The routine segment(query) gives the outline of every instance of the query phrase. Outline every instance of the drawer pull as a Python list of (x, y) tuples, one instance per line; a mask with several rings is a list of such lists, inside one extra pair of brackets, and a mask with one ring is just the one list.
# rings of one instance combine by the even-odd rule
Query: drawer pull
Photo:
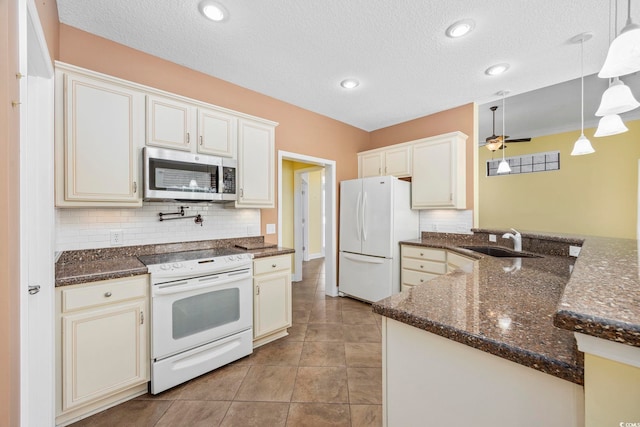
[(424, 253), (422, 252), (420, 252), (420, 256), (424, 256)]
[(423, 283), (424, 281), (424, 279), (420, 279), (420, 282)]
[(276, 264), (272, 264), (272, 268), (276, 268), (278, 266)]
[(422, 265), (419, 266), (421, 267), (419, 268), (424, 269), (424, 266)]
[(112, 296), (112, 292), (109, 291), (105, 293), (104, 296), (107, 297), (107, 298)]

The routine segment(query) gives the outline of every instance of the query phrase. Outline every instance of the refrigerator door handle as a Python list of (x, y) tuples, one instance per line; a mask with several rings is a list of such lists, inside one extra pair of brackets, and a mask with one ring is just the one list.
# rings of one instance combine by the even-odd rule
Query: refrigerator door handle
[(367, 194), (365, 191), (364, 194), (362, 206), (362, 228), (363, 240), (367, 241), (366, 222), (366, 218), (365, 213), (367, 198)]
[(342, 253), (345, 259), (348, 259), (353, 261), (360, 262), (375, 264), (383, 264), (387, 258), (383, 258), (367, 256), (358, 255), (346, 253), (342, 252), (344, 253)]
[(358, 240), (359, 242), (361, 239), (361, 231), (360, 216), (360, 212), (362, 196), (362, 192), (359, 192), (358, 194), (356, 211), (355, 216), (356, 214), (356, 225), (357, 231), (356, 229)]

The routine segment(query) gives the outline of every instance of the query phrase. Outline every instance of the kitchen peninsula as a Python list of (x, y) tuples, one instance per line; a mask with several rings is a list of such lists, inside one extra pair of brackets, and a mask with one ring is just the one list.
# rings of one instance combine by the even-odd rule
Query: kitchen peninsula
[[(497, 245), (510, 246), (509, 242), (499, 238), (505, 230), (475, 230), (473, 235), (423, 233), (423, 239), (402, 243), (412, 247), (435, 248), (477, 259), (471, 266), (440, 277), (374, 304), (374, 311), (383, 315), (383, 393), (386, 425), (443, 425), (596, 426), (616, 415), (618, 422), (636, 419), (637, 405), (625, 406), (623, 398), (595, 407), (589, 403), (614, 387), (638, 402), (638, 365), (640, 349), (640, 287), (636, 240), (564, 237), (523, 233), (523, 250), (543, 257), (495, 258), (460, 248), (469, 245), (488, 245), (490, 233), (498, 235)], [(610, 367), (591, 363), (594, 344), (585, 355), (581, 337), (617, 346), (630, 355), (620, 380), (611, 375), (594, 375)], [(583, 246), (578, 259), (569, 256), (569, 246)], [(601, 377), (621, 382), (610, 384), (593, 383)]]

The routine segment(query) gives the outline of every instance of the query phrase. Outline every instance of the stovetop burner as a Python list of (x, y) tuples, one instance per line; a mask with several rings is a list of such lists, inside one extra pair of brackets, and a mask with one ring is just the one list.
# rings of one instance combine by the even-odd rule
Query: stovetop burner
[(226, 247), (222, 248), (217, 248), (178, 252), (172, 252), (168, 253), (142, 256), (137, 257), (145, 266), (173, 263), (195, 260), (204, 260), (219, 257), (241, 254), (246, 254), (247, 252), (243, 250), (231, 247)]

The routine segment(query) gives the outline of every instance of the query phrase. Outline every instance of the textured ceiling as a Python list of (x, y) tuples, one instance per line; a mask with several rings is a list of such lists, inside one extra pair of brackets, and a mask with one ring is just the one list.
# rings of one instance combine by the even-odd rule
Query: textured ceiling
[[(484, 104), (500, 98), (495, 93), (506, 88), (512, 96), (576, 78), (580, 75), (579, 46), (568, 43), (569, 38), (589, 30), (595, 36), (584, 45), (586, 74), (596, 73), (603, 63), (609, 42), (609, 0), (446, 0), (296, 0), (218, 0), (231, 12), (228, 21), (216, 24), (203, 18), (197, 9), (198, 0), (57, 0), (60, 19), (63, 23), (358, 127), (370, 131), (472, 102)], [(452, 22), (470, 17), (476, 21), (475, 31), (460, 39), (448, 39), (443, 33)], [(506, 61), (512, 65), (506, 74), (490, 77), (483, 73), (488, 66)], [(346, 77), (356, 77), (362, 83), (355, 90), (345, 91), (337, 84)], [(640, 7), (632, 10), (635, 22), (640, 21)], [(620, 3), (620, 23), (627, 7)]]

